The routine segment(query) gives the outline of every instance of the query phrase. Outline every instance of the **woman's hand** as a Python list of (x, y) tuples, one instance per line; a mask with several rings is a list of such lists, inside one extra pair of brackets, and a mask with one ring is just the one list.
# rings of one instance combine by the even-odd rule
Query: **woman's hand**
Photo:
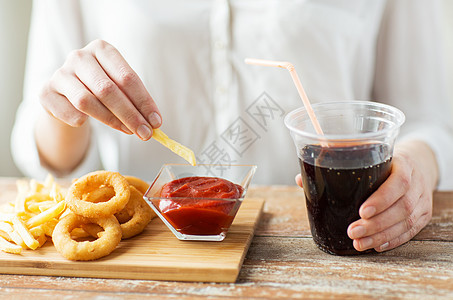
[(161, 117), (155, 103), (140, 79), (117, 50), (113, 46), (102, 40), (95, 40), (82, 49), (73, 51), (68, 57), (63, 66), (57, 70), (42, 92), (40, 98), (42, 106), (53, 116), (63, 122), (73, 127), (79, 127), (84, 124), (89, 116), (100, 121), (113, 128), (128, 134), (134, 133), (143, 140), (149, 140), (152, 135), (152, 128), (158, 128), (161, 124)]
[[(347, 232), (353, 243), (355, 250), (362, 251), (373, 248), (379, 252), (395, 248), (410, 240), (428, 224), (432, 215), (432, 197), (438, 178), (438, 171), (435, 157), (431, 149), (425, 143), (417, 141), (410, 141), (396, 146), (392, 162), (392, 170), (388, 179), (360, 206), (359, 213), (361, 218), (350, 225)], [(299, 174), (296, 178), (296, 182), (301, 186), (301, 179)]]
[(393, 158), (391, 175), (361, 206), (359, 212), (361, 219), (354, 222), (348, 227), (348, 236), (354, 240), (353, 245), (359, 251), (373, 248), (379, 252), (392, 249), (403, 244), (411, 239), (426, 226), (431, 219), (433, 194), (438, 178), (438, 173), (436, 160), (432, 151), (424, 142), (412, 141), (396, 146)]
[(113, 46), (102, 40), (95, 40), (82, 49), (73, 51), (68, 57), (63, 66), (57, 70), (51, 79), (45, 86), (40, 96), (41, 104), (47, 112), (40, 116), (35, 128), (35, 137), (42, 165), (46, 166), (49, 170), (62, 175), (69, 173), (79, 165), (85, 156), (89, 147), (91, 132), (88, 120), (89, 116), (127, 134), (136, 134), (141, 140), (149, 140), (152, 135), (152, 128), (158, 128), (162, 122), (160, 114), (155, 103), (140, 79), (117, 50)]

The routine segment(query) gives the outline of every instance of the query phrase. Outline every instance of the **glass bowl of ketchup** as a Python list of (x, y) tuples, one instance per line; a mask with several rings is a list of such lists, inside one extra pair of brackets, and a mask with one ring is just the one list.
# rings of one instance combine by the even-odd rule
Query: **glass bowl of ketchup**
[(181, 240), (214, 241), (223, 241), (240, 207), (256, 169), (255, 165), (225, 165), (201, 164), (194, 166), (182, 164), (164, 164), (144, 196), (145, 200), (176, 237)]

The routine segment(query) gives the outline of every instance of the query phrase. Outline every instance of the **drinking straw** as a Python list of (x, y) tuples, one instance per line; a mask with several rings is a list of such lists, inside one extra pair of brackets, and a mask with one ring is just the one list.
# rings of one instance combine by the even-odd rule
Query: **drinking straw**
[(267, 60), (251, 58), (246, 58), (244, 63), (248, 64), (266, 66), (283, 68), (288, 70), (295, 84), (302, 101), (317, 134), (320, 135), (324, 135), (320, 125), (312, 108), (309, 100), (301, 83), (295, 68), (292, 63), (288, 62)]

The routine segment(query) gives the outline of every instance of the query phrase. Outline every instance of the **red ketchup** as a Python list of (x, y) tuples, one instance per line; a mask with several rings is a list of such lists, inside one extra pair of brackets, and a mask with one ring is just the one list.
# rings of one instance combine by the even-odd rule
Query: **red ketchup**
[(164, 185), (161, 191), (160, 197), (169, 199), (161, 199), (159, 203), (159, 209), (164, 217), (168, 220), (175, 229), (184, 234), (197, 235), (217, 235), (228, 229), (232, 222), (234, 217), (231, 213), (236, 203), (236, 199), (240, 198), (243, 192), (242, 186), (233, 183), (227, 180), (215, 177), (186, 177), (169, 182)]

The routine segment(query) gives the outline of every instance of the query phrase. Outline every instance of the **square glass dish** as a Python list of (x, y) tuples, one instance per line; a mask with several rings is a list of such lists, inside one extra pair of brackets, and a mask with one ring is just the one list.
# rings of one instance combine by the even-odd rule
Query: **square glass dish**
[(226, 236), (228, 230), (246, 194), (249, 185), (257, 167), (253, 165), (218, 165), (200, 164), (195, 166), (182, 164), (165, 164), (143, 197), (159, 217), (179, 240), (215, 241), (222, 241)]

